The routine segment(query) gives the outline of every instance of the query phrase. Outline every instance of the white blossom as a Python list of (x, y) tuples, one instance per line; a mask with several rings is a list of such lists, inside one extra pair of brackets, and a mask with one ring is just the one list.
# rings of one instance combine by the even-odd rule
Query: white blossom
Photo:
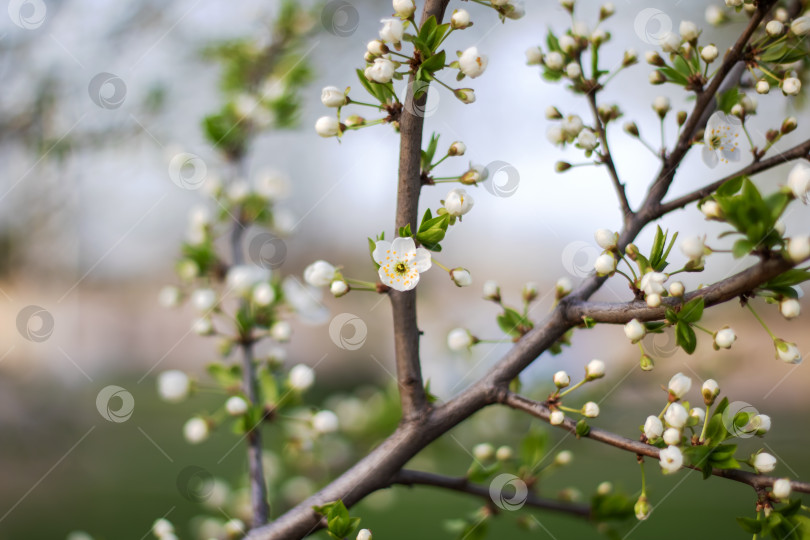
[(721, 8), (715, 5), (710, 5), (706, 8), (704, 16), (707, 22), (715, 27), (725, 21), (725, 14)]
[(686, 41), (692, 41), (697, 39), (700, 33), (700, 32), (696, 24), (690, 21), (682, 21), (679, 26), (679, 32), (682, 39)]
[(668, 386), (669, 393), (679, 399), (681, 399), (691, 388), (692, 382), (691, 378), (679, 372), (674, 375), (670, 380)]
[(331, 284), (337, 271), (335, 267), (329, 263), (323, 260), (318, 260), (306, 267), (303, 274), (304, 280), (309, 284), (316, 287), (323, 287)]
[(778, 338), (774, 343), (777, 354), (777, 358), (786, 363), (795, 364), (799, 364), (802, 360), (802, 356), (800, 351), (795, 343), (787, 342)]
[(786, 298), (781, 301), (779, 306), (780, 312), (786, 319), (792, 319), (798, 317), (800, 314), (801, 307), (799, 301), (795, 299), (791, 298)]
[(553, 379), (554, 384), (558, 388), (563, 388), (567, 387), (570, 383), (570, 378), (568, 374), (564, 371), (559, 371), (554, 374)]
[(514, 453), (511, 447), (505, 445), (498, 448), (495, 453), (495, 458), (499, 461), (507, 461), (512, 458)]
[(209, 434), (209, 430), (208, 423), (203, 418), (197, 417), (193, 417), (184, 424), (183, 431), (184, 438), (191, 444), (198, 444), (206, 440)]
[(379, 32), (379, 36), (382, 41), (386, 43), (393, 43), (395, 44), (401, 42), (404, 32), (404, 26), (402, 20), (391, 18), (381, 20), (383, 26)]
[(703, 239), (698, 236), (691, 236), (693, 237), (688, 237), (682, 240), (680, 244), (680, 249), (687, 258), (693, 261), (701, 260), (705, 253), (705, 245)]
[(208, 312), (216, 306), (217, 300), (217, 296), (214, 290), (205, 288), (207, 289), (198, 289), (193, 292), (190, 297), (191, 303), (196, 310), (200, 312)]
[(676, 446), (669, 446), (665, 449), (660, 451), (659, 456), (659, 462), (662, 469), (665, 474), (676, 472), (683, 464), (683, 455), (680, 449)]
[(445, 198), (444, 203), (444, 207), (448, 214), (455, 217), (463, 216), (470, 211), (474, 204), (474, 199), (467, 193), (465, 189), (457, 188), (450, 191)]
[(267, 282), (262, 282), (255, 286), (252, 292), (252, 299), (255, 304), (259, 306), (267, 306), (271, 304), (275, 301), (276, 295), (275, 290), (271, 284)]
[(562, 121), (561, 126), (563, 132), (565, 136), (569, 138), (573, 138), (577, 136), (584, 128), (584, 124), (580, 116), (576, 115), (569, 115)]
[(716, 332), (714, 336), (714, 344), (719, 348), (726, 349), (730, 349), (732, 345), (737, 338), (735, 333), (733, 329), (729, 327), (724, 327)]
[(702, 152), (702, 159), (707, 166), (713, 168), (720, 162), (739, 161), (741, 157), (739, 142), (740, 134), (742, 130), (740, 120), (718, 111), (712, 114), (707, 123), (704, 133), (704, 146)]
[(228, 271), (226, 277), (226, 287), (230, 290), (239, 295), (245, 295), (258, 283), (269, 280), (271, 276), (270, 270), (254, 265), (234, 265)]
[(681, 40), (678, 35), (671, 32), (667, 32), (659, 39), (659, 44), (664, 52), (673, 53), (677, 52), (679, 46), (680, 48)]
[(612, 253), (603, 253), (595, 260), (594, 266), (596, 273), (601, 276), (609, 274), (616, 270), (616, 259)]
[(243, 415), (247, 412), (249, 407), (247, 401), (243, 398), (239, 396), (232, 396), (226, 401), (225, 406), (226, 411), (232, 416), (239, 416)]
[(367, 45), (367, 52), (373, 56), (380, 56), (389, 52), (389, 50), (385, 43), (378, 39), (370, 41)]
[(583, 415), (589, 418), (594, 418), (599, 416), (600, 410), (598, 404), (594, 402), (590, 401), (590, 402), (585, 403), (581, 410)]
[(797, 35), (802, 36), (810, 33), (810, 16), (804, 15), (793, 20), (790, 25), (790, 28), (793, 33)]
[(680, 430), (675, 428), (669, 428), (664, 431), (662, 439), (668, 445), (676, 445), (680, 444), (682, 435)]
[(763, 452), (759, 452), (755, 457), (753, 461), (753, 466), (758, 473), (768, 473), (774, 470), (776, 463), (776, 458), (770, 454)]
[(567, 77), (571, 79), (578, 79), (582, 74), (581, 68), (578, 63), (574, 62), (568, 63), (565, 69)]
[(452, 14), (451, 19), (451, 27), (455, 29), (464, 29), (470, 26), (471, 22), (471, 18), (469, 12), (464, 9), (455, 9)]
[(556, 293), (558, 298), (563, 297), (568, 294), (573, 290), (573, 285), (570, 279), (566, 277), (562, 277), (557, 280), (555, 285)]
[(682, 297), (685, 292), (685, 288), (684, 284), (680, 281), (675, 281), (670, 284), (669, 289), (669, 294), (674, 297)]
[(657, 96), (653, 101), (652, 106), (653, 110), (660, 116), (662, 117), (671, 110), (671, 106), (669, 98), (662, 96)]
[(358, 533), (356, 539), (357, 540), (372, 540), (372, 534), (370, 530), (368, 529), (361, 529)]
[(697, 419), (699, 425), (704, 422), (706, 413), (704, 409), (699, 407), (695, 407), (689, 410), (690, 417)]
[(182, 401), (188, 396), (191, 386), (190, 380), (185, 372), (178, 370), (169, 370), (161, 373), (157, 378), (158, 393), (162, 399), (168, 402), (178, 402)]
[(706, 218), (707, 219), (720, 219), (723, 217), (722, 210), (719, 204), (714, 200), (710, 199), (705, 201), (701, 204), (699, 208)]
[(585, 367), (586, 380), (593, 380), (598, 379), (604, 377), (605, 373), (605, 365), (603, 361), (596, 359), (592, 359)]
[(663, 424), (660, 419), (656, 416), (650, 415), (646, 420), (643, 428), (645, 436), (650, 442), (662, 436), (664, 429)]
[(556, 51), (552, 51), (545, 55), (543, 60), (547, 68), (551, 70), (557, 71), (563, 68), (564, 62), (564, 58), (561, 53)]
[(281, 320), (274, 323), (269, 329), (270, 337), (274, 340), (278, 342), (284, 342), (289, 341), (292, 333), (292, 329), (290, 323), (285, 320)]
[(313, 416), (312, 421), (313, 428), (319, 433), (323, 434), (337, 431), (339, 424), (338, 416), (333, 412), (329, 410), (321, 410)]
[(525, 52), (526, 59), (527, 65), (538, 65), (542, 63), (543, 59), (543, 55), (541, 49), (538, 47), (529, 47)]
[(330, 286), (330, 291), (336, 298), (345, 295), (349, 290), (349, 286), (345, 281), (341, 280), (334, 280)]
[(794, 262), (801, 262), (809, 257), (810, 257), (810, 236), (799, 236), (788, 239), (787, 246), (787, 253), (790, 259)]
[(494, 447), (488, 443), (479, 443), (473, 447), (472, 452), (475, 459), (479, 461), (489, 461), (494, 457), (495, 451)]
[(616, 247), (618, 243), (619, 237), (618, 233), (612, 231), (608, 229), (598, 229), (594, 234), (594, 238), (599, 246), (606, 250), (612, 249)]
[(366, 78), (372, 81), (385, 84), (392, 81), (396, 68), (394, 62), (387, 58), (383, 57), (374, 58), (374, 63), (366, 68), (364, 72)]
[(173, 524), (165, 518), (160, 518), (155, 521), (152, 526), (152, 532), (157, 538), (162, 539), (162, 537), (170, 534), (174, 534), (175, 530)]
[(767, 80), (762, 79), (757, 82), (755, 88), (758, 94), (768, 94), (770, 90), (770, 85)]
[(472, 285), (472, 278), (470, 272), (466, 269), (460, 267), (451, 270), (450, 273), (451, 280), (459, 287), (464, 287)]
[(488, 58), (486, 55), (479, 54), (478, 48), (473, 46), (466, 49), (460, 56), (458, 61), (460, 70), (463, 74), (472, 78), (475, 78), (483, 74), (487, 66)]
[(712, 44), (705, 46), (701, 49), (701, 58), (707, 63), (711, 63), (719, 56), (719, 52), (716, 46)]
[(414, 0), (393, 0), (393, 6), (395, 14), (399, 17), (406, 19), (413, 15), (416, 9), (416, 6)]
[(596, 148), (598, 144), (598, 140), (595, 133), (591, 130), (587, 128), (583, 128), (580, 132), (577, 138), (577, 142), (581, 148), (587, 151), (592, 151)]
[(372, 254), (374, 261), (380, 265), (378, 273), (383, 284), (396, 290), (402, 291), (414, 289), (419, 281), (421, 273), (426, 272), (432, 265), (430, 253), (423, 247), (416, 248), (414, 241), (411, 237), (397, 237), (392, 243), (382, 240), (378, 241)]
[(651, 271), (643, 275), (640, 281), (639, 288), (647, 295), (662, 295), (665, 291), (664, 284), (669, 276), (664, 273)]
[(786, 77), (782, 82), (782, 90), (785, 95), (795, 96), (799, 94), (802, 85), (801, 80), (795, 77)]
[(496, 281), (492, 280), (486, 280), (483, 285), (483, 294), (485, 299), (497, 299), (500, 295), (500, 290), (499, 285)]
[(551, 425), (559, 425), (563, 423), (565, 416), (563, 412), (559, 410), (555, 410), (551, 412), (549, 421)]
[(181, 297), (180, 291), (177, 287), (171, 286), (166, 286), (161, 289), (158, 296), (158, 303), (164, 308), (174, 307), (178, 305)]
[(563, 450), (558, 452), (554, 460), (555, 464), (560, 465), (567, 465), (571, 463), (573, 459), (573, 453), (569, 450)]
[(337, 136), (340, 130), (340, 124), (336, 117), (328, 116), (322, 116), (316, 121), (315, 130), (318, 135), (325, 138)]
[(750, 419), (749, 423), (751, 430), (755, 432), (757, 435), (762, 436), (766, 434), (771, 428), (771, 419), (768, 415), (762, 414), (758, 414)]
[(712, 403), (719, 393), (720, 389), (719, 385), (716, 380), (712, 379), (708, 379), (703, 383), (701, 391), (705, 402)]
[(315, 379), (315, 374), (311, 367), (304, 364), (297, 364), (290, 369), (288, 376), (288, 382), (291, 388), (300, 392), (304, 391), (311, 387)]
[(686, 424), (689, 415), (687, 410), (679, 403), (673, 401), (668, 408), (664, 416), (664, 419), (669, 426), (678, 429), (682, 429)]
[(646, 334), (646, 328), (643, 323), (639, 322), (637, 319), (633, 319), (624, 326), (624, 330), (626, 337), (635, 343), (642, 339)]
[(343, 91), (334, 86), (327, 86), (322, 89), (321, 98), (322, 104), (327, 107), (334, 107), (332, 108), (340, 107), (346, 104), (347, 100)]
[(774, 481), (772, 493), (775, 498), (780, 499), (786, 499), (790, 497), (791, 491), (791, 481), (787, 478), (781, 478)]
[(781, 35), (784, 31), (784, 24), (777, 20), (770, 20), (766, 25), (766, 32), (769, 36), (773, 37), (777, 37)]
[(806, 204), (810, 201), (810, 166), (803, 162), (798, 162), (791, 170), (788, 176), (787, 185), (795, 198)]
[(449, 348), (453, 351), (457, 352), (468, 349), (473, 345), (473, 340), (469, 331), (463, 328), (457, 328), (452, 330), (448, 333), (447, 342)]

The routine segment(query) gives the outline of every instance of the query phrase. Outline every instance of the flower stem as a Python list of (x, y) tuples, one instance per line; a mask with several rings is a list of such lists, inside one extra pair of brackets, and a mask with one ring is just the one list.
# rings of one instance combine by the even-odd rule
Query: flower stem
[(432, 257), (431, 258), (431, 259), (437, 266), (446, 271), (449, 273), (451, 272), (451, 269), (442, 264), (436, 259)]
[(365, 287), (369, 287), (374, 290), (376, 290), (376, 283), (344, 277), (345, 281), (350, 284), (354, 285), (354, 284)]
[(363, 102), (358, 101), (351, 99), (349, 103), (364, 106), (372, 107), (379, 110), (383, 107), (382, 106), (378, 104), (377, 105), (369, 103)]
[(664, 415), (670, 406), (672, 402), (668, 401), (661, 412), (658, 416), (659, 419), (663, 419)]
[(571, 386), (561, 393), (560, 393), (558, 397), (562, 398), (564, 396), (574, 390), (584, 385), (587, 381), (588, 380), (584, 379), (579, 382), (572, 386)]
[(642, 497), (646, 497), (646, 478), (644, 466), (644, 462), (640, 460), (639, 465), (640, 463), (641, 475), (641, 484), (642, 482), (641, 495)]
[(699, 439), (700, 442), (704, 442), (706, 434), (708, 425), (710, 418), (710, 413), (708, 405), (707, 408), (705, 416), (703, 425)]
[(777, 339), (775, 335), (772, 332), (767, 325), (759, 315), (754, 309), (749, 301), (746, 305), (747, 307), (773, 340)]
[(557, 405), (557, 408), (561, 410), (573, 413), (581, 414), (581, 410), (561, 405)]
[(708, 334), (713, 336), (714, 334), (715, 333), (707, 329), (706, 328), (694, 323), (691, 323), (692, 326)]

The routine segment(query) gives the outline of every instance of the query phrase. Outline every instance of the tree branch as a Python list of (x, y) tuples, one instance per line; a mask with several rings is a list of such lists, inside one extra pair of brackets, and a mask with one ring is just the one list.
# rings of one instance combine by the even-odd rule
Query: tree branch
[[(639, 441), (635, 441), (602, 429), (591, 427), (589, 433), (584, 437), (639, 455), (659, 459), (660, 448)], [(519, 395), (507, 391), (503, 394), (502, 403), (510, 407), (525, 412), (533, 416), (548, 422), (552, 411), (543, 403), (528, 399)], [(753, 473), (736, 469), (712, 469), (712, 475), (729, 479), (749, 485), (756, 489), (772, 486), (778, 478)], [(791, 481), (791, 487), (793, 491), (810, 493), (810, 483), (797, 481)], [(559, 427), (572, 433), (576, 433), (576, 422), (567, 417)], [(695, 466), (689, 466), (696, 470), (700, 469)]]
[(603, 151), (603, 160), (606, 165), (619, 201), (623, 216), (622, 224), (626, 225), (633, 216), (633, 212), (630, 206), (626, 193), (624, 184), (622, 184), (618, 175), (609, 147), (605, 127), (599, 115), (596, 99), (596, 91), (592, 91), (587, 94), (587, 98), (591, 109), (598, 135), (602, 145)]
[(792, 148), (762, 161), (755, 161), (739, 171), (671, 201), (660, 205), (653, 214), (655, 219), (677, 209), (682, 208), (711, 194), (725, 182), (742, 175), (752, 175), (772, 168), (793, 160), (810, 157), (810, 139)]
[[(704, 300), (704, 305), (708, 307), (722, 303), (754, 290), (763, 283), (794, 267), (797, 264), (780, 257), (763, 261), (745, 270), (726, 279), (685, 295), (683, 300), (685, 302), (701, 296)], [(624, 303), (596, 302), (575, 302), (567, 305), (566, 313), (570, 322), (581, 322), (583, 317), (591, 317), (597, 322), (617, 324), (624, 324), (635, 318), (641, 321), (663, 320), (667, 308), (674, 308), (682, 304), (678, 299), (669, 297), (662, 299), (662, 305), (656, 308), (651, 308), (643, 301), (635, 301)]]
[[(422, 415), (428, 407), (428, 403), (422, 378), (419, 354), (420, 331), (417, 324), (416, 290), (402, 292), (391, 290), (389, 294), (393, 313), (396, 366), (404, 421), (410, 421)], [(411, 73), (400, 119), (400, 153), (396, 219), (396, 230), (407, 225), (415, 232), (418, 228), (418, 206), (421, 187), (421, 154), (424, 117), (413, 113), (422, 109), (427, 97), (427, 91), (415, 104), (415, 74)], [(425, 4), (422, 15), (422, 23), (433, 15), (440, 23), (449, 0), (428, 0)]]
[[(488, 487), (472, 483), (465, 477), (452, 477), (419, 471), (403, 469), (394, 476), (391, 483), (409, 486), (418, 485), (432, 486), (469, 494), (485, 499), (490, 506), (493, 502)], [(541, 497), (529, 492), (524, 504), (529, 507), (546, 510), (550, 510), (583, 518), (590, 519), (591, 508), (587, 505), (579, 504)]]

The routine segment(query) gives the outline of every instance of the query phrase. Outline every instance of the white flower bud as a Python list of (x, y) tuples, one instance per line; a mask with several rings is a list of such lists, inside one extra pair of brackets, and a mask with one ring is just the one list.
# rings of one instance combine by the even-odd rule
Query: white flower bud
[(345, 295), (349, 290), (349, 286), (345, 281), (341, 280), (336, 280), (331, 283), (330, 287), (330, 291), (336, 298)]
[(444, 207), (448, 214), (455, 217), (463, 216), (471, 210), (474, 204), (474, 200), (463, 188), (458, 188), (450, 191), (445, 198), (444, 203)]
[(644, 426), (644, 433), (648, 441), (652, 441), (662, 436), (664, 429), (663, 424), (660, 419), (656, 416), (649, 415), (646, 420)]
[(526, 59), (527, 65), (538, 65), (542, 63), (543, 59), (543, 55), (541, 49), (538, 47), (529, 47), (525, 52)]
[(791, 491), (791, 481), (787, 478), (781, 478), (774, 481), (772, 493), (775, 498), (780, 499), (786, 499), (790, 497)]
[(157, 538), (161, 539), (167, 535), (173, 535), (175, 531), (173, 524), (169, 521), (164, 518), (160, 518), (155, 521), (152, 526), (152, 532)]
[(559, 410), (555, 410), (551, 412), (549, 421), (551, 425), (559, 425), (563, 423), (565, 416), (563, 412)]
[(558, 465), (566, 465), (570, 464), (573, 459), (573, 453), (568, 450), (563, 450), (558, 453), (555, 457), (555, 463)]
[(361, 529), (358, 533), (356, 539), (357, 540), (372, 540), (372, 534), (370, 530), (368, 529)]
[(314, 382), (315, 378), (315, 373), (309, 366), (302, 364), (297, 364), (290, 369), (288, 377), (288, 382), (290, 387), (295, 390), (302, 392), (310, 388)]
[(669, 393), (680, 400), (691, 388), (692, 382), (691, 378), (679, 372), (674, 375), (670, 380), (668, 386)]
[(577, 142), (584, 150), (588, 151), (592, 151), (596, 148), (598, 144), (598, 140), (594, 132), (587, 128), (583, 128), (580, 132), (577, 138)]
[(598, 229), (594, 234), (594, 238), (599, 246), (606, 250), (614, 249), (618, 243), (619, 237), (618, 233), (612, 231), (608, 229)]
[(570, 385), (570, 378), (568, 374), (564, 371), (559, 371), (554, 374), (553, 379), (554, 383), (557, 388), (564, 388)]
[(316, 122), (315, 127), (316, 133), (320, 136), (325, 138), (337, 136), (339, 133), (340, 127), (337, 118), (329, 116), (322, 116)]
[(604, 481), (599, 484), (596, 491), (598, 495), (605, 496), (611, 493), (613, 489), (612, 483), (608, 481)]
[(703, 383), (701, 391), (704, 399), (704, 401), (707, 405), (711, 405), (714, 401), (720, 391), (719, 385), (716, 380), (712, 379), (708, 379)]
[(479, 54), (478, 48), (473, 46), (466, 49), (459, 58), (458, 62), (460, 71), (465, 75), (474, 79), (484, 73), (488, 63), (488, 57), (485, 55)]
[(777, 338), (774, 342), (777, 354), (777, 358), (786, 363), (795, 364), (801, 363), (802, 359), (801, 353), (795, 343), (787, 342)]
[(660, 451), (659, 456), (660, 461), (659, 462), (662, 469), (665, 474), (673, 473), (680, 469), (683, 464), (683, 455), (680, 449), (676, 446), (669, 446), (665, 449)]
[(703, 47), (701, 51), (701, 58), (707, 63), (711, 63), (718, 57), (719, 53), (718, 48), (714, 45), (708, 45)]
[(810, 16), (804, 15), (793, 20), (790, 25), (790, 29), (795, 35), (802, 36), (810, 33)]
[(406, 19), (413, 15), (416, 9), (414, 0), (393, 0), (393, 5), (394, 11), (396, 16)]
[(475, 459), (479, 461), (489, 461), (494, 457), (495, 453), (495, 449), (491, 444), (487, 443), (481, 443), (474, 446), (472, 452)]
[(380, 40), (375, 39), (371, 41), (367, 44), (367, 52), (375, 57), (380, 56), (389, 52), (388, 47)]
[(192, 331), (201, 336), (207, 336), (213, 334), (213, 326), (212, 321), (208, 318), (199, 318), (193, 323), (192, 327)]
[(682, 21), (679, 26), (679, 31), (681, 38), (685, 41), (690, 41), (697, 40), (700, 32), (696, 24), (692, 22), (688, 21)]
[(402, 21), (399, 19), (382, 19), (383, 26), (379, 32), (379, 36), (382, 41), (386, 43), (393, 43), (395, 44), (401, 42), (404, 32), (404, 27)]
[(451, 18), (451, 27), (455, 29), (465, 29), (471, 25), (471, 19), (470, 15), (468, 11), (463, 9), (457, 9), (453, 11)]
[(486, 280), (483, 285), (483, 292), (484, 298), (489, 300), (496, 299), (500, 297), (500, 290), (499, 285), (496, 281), (492, 280)]
[(612, 253), (604, 253), (599, 256), (596, 260), (594, 266), (596, 273), (601, 276), (607, 275), (615, 271), (616, 267), (616, 259)]
[(388, 58), (381, 57), (375, 59), (373, 64), (365, 69), (364, 73), (367, 79), (376, 82), (384, 84), (392, 81), (397, 66)]
[(704, 422), (706, 413), (704, 409), (699, 407), (695, 407), (689, 410), (690, 417), (697, 419), (698, 424), (702, 424)]
[(242, 538), (245, 533), (245, 525), (243, 521), (237, 518), (234, 518), (227, 521), (223, 526), (223, 528), (228, 538)]
[(312, 417), (312, 424), (315, 431), (321, 434), (331, 433), (337, 431), (339, 426), (339, 421), (337, 415), (333, 412), (329, 410), (321, 410)]
[(726, 20), (725, 14), (721, 8), (715, 5), (709, 5), (705, 11), (705, 18), (708, 23), (714, 26), (717, 26)]
[(584, 128), (584, 124), (580, 116), (576, 115), (569, 115), (562, 121), (561, 126), (563, 133), (569, 138), (573, 138), (577, 136)]
[(691, 260), (695, 261), (700, 259), (705, 253), (705, 245), (702, 238), (697, 236), (685, 238), (680, 244), (680, 248), (684, 255)]
[(685, 287), (683, 283), (679, 281), (674, 281), (676, 282), (671, 283), (669, 287), (669, 294), (674, 297), (682, 297), (685, 292)]
[(752, 431), (754, 431), (756, 435), (762, 436), (766, 434), (771, 428), (771, 419), (768, 415), (762, 414), (758, 414), (749, 420), (749, 425)]
[(181, 402), (188, 396), (191, 386), (189, 378), (183, 371), (177, 370), (169, 370), (161, 373), (157, 378), (158, 393), (162, 399), (168, 402)]
[(707, 219), (721, 219), (723, 216), (721, 208), (719, 204), (714, 200), (709, 199), (702, 203), (699, 208), (704, 215)]
[(664, 416), (664, 419), (669, 426), (678, 429), (682, 429), (685, 425), (689, 417), (687, 410), (679, 403), (675, 402), (670, 404)]
[(663, 117), (669, 112), (671, 108), (670, 101), (667, 97), (663, 96), (658, 96), (653, 100), (652, 107), (655, 112), (661, 117)]
[(225, 408), (228, 413), (232, 416), (242, 416), (247, 412), (249, 407), (247, 401), (241, 397), (237, 396), (232, 396), (226, 401)]
[(671, 32), (667, 32), (660, 38), (659, 43), (660, 46), (664, 52), (673, 53), (677, 52), (678, 48), (680, 47), (681, 41), (678, 35)]
[(569, 55), (573, 53), (577, 48), (577, 43), (575, 39), (570, 35), (564, 34), (559, 37), (558, 43), (562, 51)]
[(306, 267), (303, 274), (304, 280), (310, 285), (317, 287), (323, 287), (331, 284), (337, 269), (329, 263), (323, 260), (319, 260)]
[(662, 302), (662, 298), (660, 294), (656, 293), (647, 294), (645, 299), (648, 306), (654, 308), (659, 307)]
[(505, 445), (500, 447), (496, 450), (495, 455), (496, 460), (501, 461), (506, 461), (510, 460), (513, 456), (513, 451), (511, 447)]
[(321, 100), (323, 105), (327, 107), (334, 107), (332, 108), (340, 107), (346, 104), (347, 100), (343, 91), (334, 86), (327, 86), (322, 89)]
[(556, 293), (557, 298), (561, 298), (571, 293), (573, 289), (573, 285), (570, 279), (566, 277), (562, 277), (557, 280), (555, 285)]
[(681, 431), (677, 429), (673, 428), (669, 428), (664, 431), (662, 438), (667, 445), (676, 445), (680, 444), (681, 440)]
[(716, 332), (714, 336), (714, 343), (716, 347), (726, 349), (730, 349), (732, 345), (736, 339), (736, 335), (732, 328), (728, 327), (724, 327)]
[(450, 146), (448, 150), (448, 155), (453, 156), (461, 156), (465, 154), (466, 150), (466, 145), (461, 141), (454, 141)]
[(646, 328), (643, 323), (639, 322), (637, 319), (633, 319), (624, 326), (624, 331), (627, 338), (631, 340), (631, 342), (635, 343), (642, 339), (646, 334)]
[(203, 419), (199, 417), (193, 417), (184, 424), (183, 431), (184, 438), (191, 444), (198, 444), (206, 440), (209, 434), (209, 430), (208, 423)]
[(807, 203), (810, 195), (810, 166), (803, 162), (799, 162), (793, 167), (788, 175), (787, 184), (795, 198), (800, 201)]
[(767, 34), (772, 37), (777, 37), (781, 35), (784, 31), (784, 27), (783, 23), (777, 20), (772, 20), (767, 23), (765, 30)]
[(745, 0), (725, 0), (725, 3), (727, 7), (739, 7), (743, 5), (744, 1)]
[(780, 312), (785, 319), (792, 319), (799, 316), (801, 307), (799, 301), (795, 299), (790, 298), (786, 298), (781, 301), (779, 306)]
[(603, 361), (596, 359), (592, 359), (585, 367), (585, 377), (587, 381), (598, 379), (604, 377), (605, 373), (605, 365)]
[(595, 45), (599, 45), (603, 43), (608, 40), (608, 34), (603, 29), (599, 28), (591, 33), (590, 37), (590, 41)]
[(763, 80), (759, 80), (756, 84), (756, 89), (757, 93), (762, 94), (768, 94), (770, 90), (770, 85), (766, 80), (762, 79)]
[(269, 329), (270, 337), (274, 340), (278, 342), (284, 342), (289, 341), (292, 333), (292, 329), (290, 323), (284, 320), (282, 320), (274, 323)]
[(564, 64), (564, 57), (559, 52), (553, 51), (545, 55), (543, 60), (547, 68), (551, 70), (556, 71), (561, 70)]
[(599, 416), (600, 410), (598, 404), (594, 402), (590, 401), (590, 402), (585, 403), (581, 410), (583, 415), (589, 418), (595, 418)]
[(797, 237), (789, 238), (787, 245), (787, 252), (790, 259), (794, 262), (799, 263), (810, 257), (810, 236), (801, 236)]
[(473, 339), (469, 331), (463, 328), (457, 328), (450, 331), (447, 338), (448, 347), (453, 351), (458, 352), (470, 348), (473, 344)]
[(271, 304), (275, 301), (276, 295), (275, 291), (271, 284), (263, 281), (255, 286), (252, 293), (252, 299), (255, 304), (259, 306), (267, 306)]
[(469, 271), (463, 268), (459, 267), (451, 270), (450, 273), (451, 280), (459, 287), (464, 287), (472, 285), (472, 279), (471, 275)]
[(582, 74), (581, 68), (578, 63), (572, 62), (567, 65), (565, 69), (567, 77), (571, 79), (578, 79)]
[(783, 80), (782, 85), (782, 92), (786, 95), (794, 96), (799, 94), (802, 85), (800, 80), (795, 77), (788, 77)]
[(753, 461), (753, 466), (758, 473), (768, 473), (774, 470), (776, 463), (776, 458), (770, 454), (763, 452), (756, 455)]
[(178, 306), (181, 295), (179, 289), (173, 286), (166, 286), (161, 289), (158, 296), (158, 302), (161, 306), (166, 308)]

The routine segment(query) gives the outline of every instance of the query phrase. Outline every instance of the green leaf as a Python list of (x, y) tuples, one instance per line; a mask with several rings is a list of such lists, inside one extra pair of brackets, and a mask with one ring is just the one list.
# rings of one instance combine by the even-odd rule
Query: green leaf
[(704, 309), (704, 297), (697, 297), (686, 303), (682, 308), (678, 314), (680, 320), (689, 323), (694, 323), (701, 320)]
[(590, 428), (586, 420), (583, 418), (577, 422), (576, 427), (575, 434), (576, 432), (577, 437), (584, 437), (588, 435), (590, 431)]
[(693, 354), (696, 348), (697, 342), (696, 336), (694, 331), (689, 324), (679, 320), (676, 326), (676, 343), (688, 354)]
[(532, 328), (533, 324), (514, 309), (505, 307), (503, 313), (497, 316), (497, 322), (502, 331), (507, 334), (514, 337), (519, 337), (528, 330)]
[(717, 98), (717, 108), (724, 113), (729, 114), (733, 106), (740, 102), (742, 95), (741, 95), (737, 86), (736, 86), (720, 94)]
[(659, 262), (663, 253), (665, 243), (666, 239), (666, 234), (662, 230), (660, 226), (657, 226), (655, 236), (651, 250), (649, 259), (650, 263), (654, 266)]
[(732, 248), (732, 253), (735, 258), (741, 258), (747, 255), (756, 247), (754, 243), (747, 239), (743, 238), (736, 240)]
[(757, 534), (762, 531), (763, 524), (758, 520), (753, 518), (743, 517), (736, 518), (739, 525), (742, 527), (744, 531), (750, 534)]
[(443, 50), (438, 53), (424, 60), (420, 66), (420, 69), (424, 70), (432, 74), (433, 73), (444, 68), (446, 61), (446, 54), (444, 50)]
[(667, 66), (657, 68), (661, 74), (665, 76), (667, 80), (676, 84), (683, 86), (687, 85), (689, 81), (686, 77), (675, 69)]
[(724, 197), (729, 197), (739, 192), (742, 186), (743, 181), (748, 178), (745, 176), (738, 176), (727, 181), (722, 184), (716, 191), (717, 195)]

